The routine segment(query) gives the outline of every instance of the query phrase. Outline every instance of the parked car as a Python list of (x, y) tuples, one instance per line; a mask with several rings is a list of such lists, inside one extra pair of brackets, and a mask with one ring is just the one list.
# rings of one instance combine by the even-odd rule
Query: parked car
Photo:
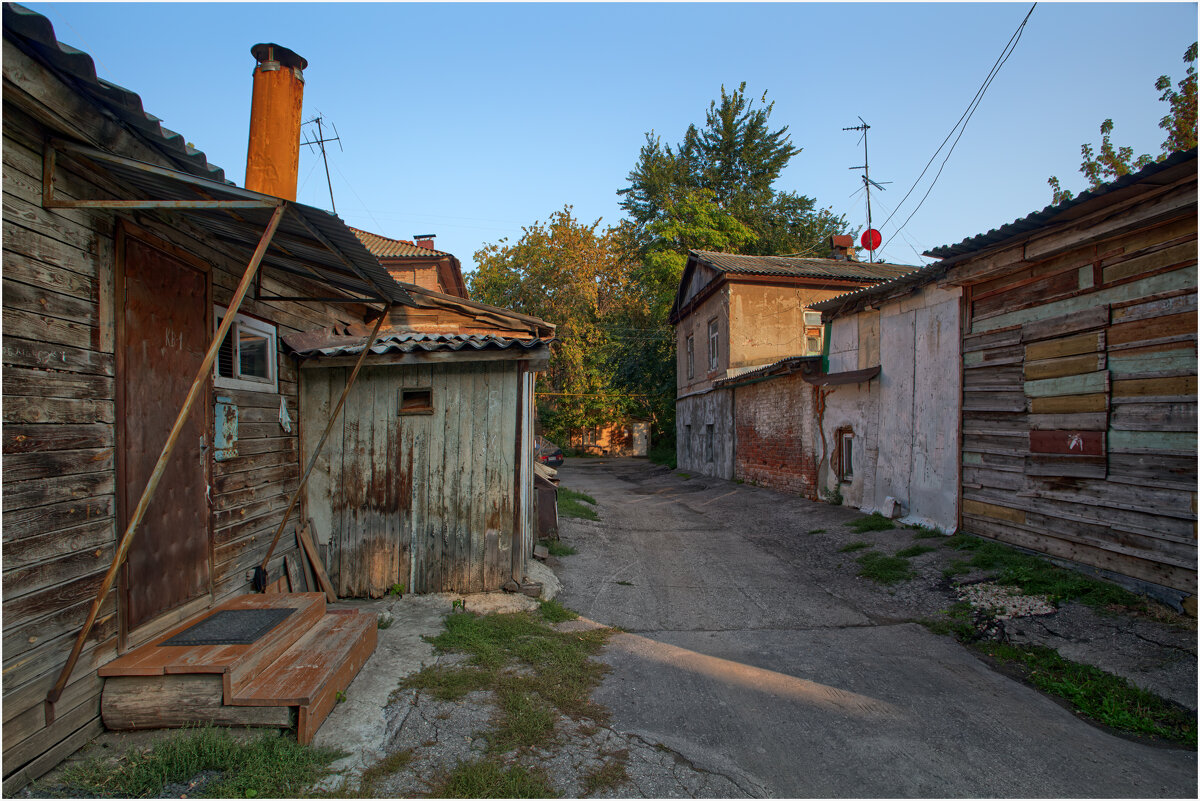
[(539, 462), (549, 467), (557, 469), (564, 463), (564, 455), (562, 449), (542, 436), (539, 435), (535, 437), (534, 446), (534, 458)]

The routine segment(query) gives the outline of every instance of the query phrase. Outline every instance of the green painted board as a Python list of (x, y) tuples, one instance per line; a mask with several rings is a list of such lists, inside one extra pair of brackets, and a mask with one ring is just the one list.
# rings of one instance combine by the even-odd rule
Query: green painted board
[(1109, 430), (1108, 435), (1109, 451), (1116, 452), (1138, 450), (1151, 450), (1197, 452), (1197, 434), (1192, 432), (1133, 431), (1117, 430)]
[(1024, 390), (1027, 397), (1042, 397), (1089, 394), (1107, 391), (1108, 386), (1107, 381), (1108, 371), (1103, 370), (1094, 372), (1078, 375), (1024, 382)]
[(1197, 356), (1195, 351), (1189, 347), (1147, 354), (1129, 355), (1110, 354), (1108, 362), (1110, 371), (1117, 376), (1165, 371), (1195, 371), (1197, 366)]

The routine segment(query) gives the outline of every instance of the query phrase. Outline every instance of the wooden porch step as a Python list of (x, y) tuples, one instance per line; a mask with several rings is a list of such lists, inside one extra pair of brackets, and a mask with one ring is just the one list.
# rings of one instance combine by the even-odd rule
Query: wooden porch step
[(338, 694), (346, 689), (375, 649), (377, 637), (376, 614), (356, 612), (352, 613), (327, 614), (309, 631), (276, 660), (248, 682), (236, 689), (227, 704), (254, 707), (277, 706), (295, 706), (299, 708), (297, 723), (297, 740), (303, 744), (309, 743), (324, 720), (336, 704)]

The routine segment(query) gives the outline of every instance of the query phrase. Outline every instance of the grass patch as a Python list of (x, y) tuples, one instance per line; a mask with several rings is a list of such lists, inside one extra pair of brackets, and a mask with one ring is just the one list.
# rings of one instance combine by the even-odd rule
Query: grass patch
[(999, 584), (1018, 587), (1023, 593), (1047, 595), (1051, 602), (1077, 601), (1100, 609), (1111, 606), (1128, 607), (1136, 611), (1148, 607), (1145, 599), (1118, 586), (1089, 577), (1073, 570), (1059, 567), (1038, 556), (1023, 553), (998, 543), (959, 533), (947, 538), (943, 545), (963, 553), (966, 558), (954, 561), (945, 571), (948, 577), (965, 573), (974, 568), (985, 571)]
[[(577, 550), (557, 539), (553, 540), (549, 540), (543, 539), (538, 542), (545, 546), (549, 554), (557, 557), (573, 555), (577, 553)], [(589, 519), (599, 519), (594, 516)]]
[(914, 531), (913, 538), (918, 540), (923, 539), (943, 539), (947, 537), (940, 531), (919, 526), (913, 526)]
[(591, 659), (614, 630), (604, 629), (560, 633), (549, 624), (578, 616), (555, 601), (543, 602), (538, 613), (479, 615), (471, 612), (447, 616), (445, 631), (430, 640), (438, 651), (467, 653), (466, 664), (451, 666), (430, 666), (401, 681), (401, 689), (425, 689), (439, 698), (450, 700), (475, 690), (493, 690), (498, 711), (496, 729), (489, 734), (489, 746), (493, 753), (545, 744), (553, 735), (555, 721), (560, 713), (575, 718), (603, 719), (606, 711), (589, 699), (608, 667)]
[(872, 531), (877, 531), (890, 530), (895, 528), (894, 522), (878, 513), (873, 514), (861, 517), (844, 524), (857, 533), (864, 533)]
[[(599, 517), (595, 509), (596, 499), (584, 493), (572, 490), (563, 486), (559, 486), (557, 493), (559, 516), (576, 518), (597, 521)], [(591, 504), (591, 508), (584, 504)]]
[(1073, 662), (1064, 658), (1052, 649), (1042, 646), (1016, 646), (994, 643), (980, 644), (974, 646), (992, 658), (1021, 668), (1025, 679), (1044, 692), (1066, 699), (1075, 710), (1091, 719), (1116, 729), (1197, 746), (1196, 716), (1188, 710), (1129, 684), (1125, 679), (1090, 666)]
[(677, 460), (675, 443), (667, 438), (654, 443), (648, 451), (648, 457), (651, 462), (663, 465), (673, 470), (677, 468)]
[(807, 532), (808, 535), (816, 535), (825, 533), (826, 529), (812, 529)]
[(897, 551), (895, 555), (902, 558), (910, 558), (934, 551), (935, 547), (923, 545), (912, 545), (910, 547)]
[(626, 768), (628, 753), (626, 749), (607, 755), (608, 757), (600, 767), (586, 774), (583, 778), (584, 795), (590, 795), (601, 790), (612, 790), (627, 782), (629, 777)]
[(684, 471), (680, 471), (676, 474), (683, 480), (690, 480), (693, 476), (689, 473)]
[(854, 541), (838, 549), (838, 552), (846, 553), (852, 552), (871, 547), (870, 543), (863, 541)]
[(870, 551), (857, 558), (856, 562), (860, 565), (858, 575), (884, 585), (889, 585), (910, 579), (914, 576), (907, 559), (901, 557), (884, 555), (874, 551)]
[(531, 769), (518, 764), (504, 766), (494, 759), (483, 759), (460, 762), (450, 771), (439, 778), (431, 787), (428, 794), (435, 798), (548, 798), (557, 796), (545, 773), (539, 769)]
[(554, 623), (577, 619), (579, 615), (556, 600), (544, 600), (539, 602), (539, 610), (543, 619), (550, 623)]
[(361, 772), (357, 787), (352, 793), (343, 785), (328, 797), (344, 798), (350, 797), (371, 798), (380, 796), (379, 782), (388, 777), (400, 772), (412, 762), (414, 755), (410, 748), (391, 754)]
[(187, 782), (205, 771), (216, 771), (219, 776), (198, 789), (203, 797), (252, 798), (283, 798), (297, 796), (302, 790), (330, 773), (329, 765), (343, 755), (341, 751), (299, 745), (293, 738), (269, 735), (247, 742), (238, 741), (224, 729), (203, 727), (165, 739), (146, 752), (131, 749), (114, 764), (111, 760), (98, 757), (64, 769), (60, 780), (73, 797), (160, 797), (167, 784)]
[(957, 601), (949, 608), (942, 611), (942, 617), (921, 619), (916, 621), (935, 634), (946, 636), (953, 636), (964, 642), (968, 642), (975, 637), (975, 629), (973, 624), (974, 616), (974, 610), (967, 601)]
[(621, 580), (616, 582), (616, 584), (624, 586), (634, 586), (632, 582)]

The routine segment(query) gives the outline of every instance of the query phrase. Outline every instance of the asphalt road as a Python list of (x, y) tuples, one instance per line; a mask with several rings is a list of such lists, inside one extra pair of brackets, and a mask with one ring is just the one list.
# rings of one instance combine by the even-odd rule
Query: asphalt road
[(964, 647), (914, 624), (901, 598), (841, 570), (804, 533), (840, 524), (857, 513), (745, 485), (697, 477), (687, 480), (640, 460), (569, 460), (559, 475), (563, 484), (597, 498), (601, 522), (563, 521), (562, 538), (579, 551), (555, 568), (565, 585), (560, 600), (593, 621), (622, 627), (602, 657), (614, 668), (594, 697), (611, 709), (613, 728), (668, 746), (694, 767), (727, 777), (748, 797), (1197, 797), (1197, 752), (1133, 742), (1092, 726), (1036, 691), (991, 669)]

